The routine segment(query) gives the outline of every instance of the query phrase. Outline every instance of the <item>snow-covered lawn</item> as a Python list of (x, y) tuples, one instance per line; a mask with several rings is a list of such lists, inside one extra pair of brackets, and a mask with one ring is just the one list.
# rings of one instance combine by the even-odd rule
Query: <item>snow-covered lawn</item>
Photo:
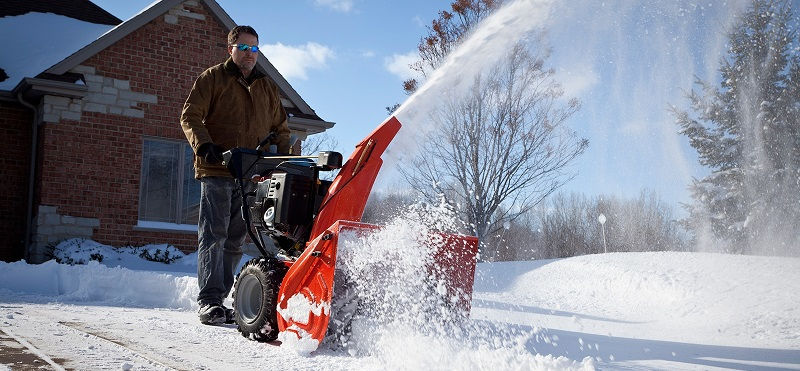
[[(214, 327), (201, 325), (196, 318), (194, 301), (197, 291), (193, 254), (167, 265), (145, 261), (131, 254), (115, 255), (107, 251), (103, 262), (83, 265), (0, 263), (0, 349), (19, 349), (37, 356), (44, 369), (358, 369), (465, 369), (518, 370), (543, 369), (800, 369), (800, 259), (700, 253), (615, 253), (530, 262), (479, 263), (477, 270), (470, 321), (441, 333), (429, 333), (400, 325), (381, 325), (355, 334), (364, 338), (358, 351), (322, 347), (307, 356), (283, 347), (246, 340), (232, 325)], [(76, 260), (89, 255), (78, 250), (71, 253)], [(0, 362), (0, 370), (17, 367)]]

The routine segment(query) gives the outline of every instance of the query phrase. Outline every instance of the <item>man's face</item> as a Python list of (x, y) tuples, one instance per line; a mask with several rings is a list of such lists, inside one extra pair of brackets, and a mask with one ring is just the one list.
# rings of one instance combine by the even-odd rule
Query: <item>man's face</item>
[[(252, 52), (249, 47), (247, 50), (243, 51), (238, 48), (228, 45), (228, 51), (231, 56), (234, 63), (242, 70), (247, 71), (247, 73), (251, 72), (255, 65), (257, 60), (258, 54), (257, 52)], [(258, 46), (258, 39), (253, 35), (246, 33), (240, 33), (235, 44), (246, 44), (250, 46)]]

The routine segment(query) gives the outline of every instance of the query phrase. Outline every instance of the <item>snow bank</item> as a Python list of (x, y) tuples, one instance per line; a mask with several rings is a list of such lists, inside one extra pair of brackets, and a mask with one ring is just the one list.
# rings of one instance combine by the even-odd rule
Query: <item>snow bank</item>
[(195, 300), (198, 293), (197, 278), (183, 273), (161, 273), (150, 271), (139, 271), (121, 267), (107, 267), (94, 260), (85, 265), (66, 265), (51, 261), (38, 265), (30, 265), (21, 261), (13, 263), (0, 263), (0, 293), (7, 292), (9, 297), (16, 293), (34, 296), (31, 300), (46, 301), (76, 302), (141, 307), (184, 309), (188, 310), (196, 308)]
[[(699, 341), (726, 339), (729, 344), (740, 344), (744, 341), (759, 340), (792, 344), (800, 340), (800, 307), (785, 305), (789, 303), (800, 303), (800, 258), (731, 255), (711, 253), (644, 252), (640, 253), (610, 253), (534, 262), (508, 262), (479, 264), (476, 273), (475, 291), (488, 302), (499, 303), (525, 302), (528, 308), (546, 308), (545, 312), (569, 314), (574, 322), (584, 321), (588, 318), (617, 318), (644, 326), (659, 326), (672, 329), (666, 339), (678, 341), (690, 337)], [(648, 331), (639, 327), (640, 332)]]

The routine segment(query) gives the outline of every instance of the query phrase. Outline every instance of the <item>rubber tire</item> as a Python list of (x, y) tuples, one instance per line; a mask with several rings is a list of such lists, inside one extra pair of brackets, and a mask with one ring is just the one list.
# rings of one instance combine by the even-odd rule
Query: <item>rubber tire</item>
[(261, 342), (274, 341), (277, 337), (279, 332), (277, 322), (277, 297), (281, 283), (288, 269), (281, 263), (275, 259), (253, 258), (244, 265), (235, 280), (233, 296), (234, 319), (238, 330), (244, 337)]
[(358, 290), (356, 283), (352, 281), (344, 271), (337, 269), (334, 274), (334, 287), (331, 308), (331, 316), (325, 338), (323, 341), (333, 349), (347, 348), (349, 342), (352, 335), (352, 322), (359, 314), (358, 312), (361, 306)]

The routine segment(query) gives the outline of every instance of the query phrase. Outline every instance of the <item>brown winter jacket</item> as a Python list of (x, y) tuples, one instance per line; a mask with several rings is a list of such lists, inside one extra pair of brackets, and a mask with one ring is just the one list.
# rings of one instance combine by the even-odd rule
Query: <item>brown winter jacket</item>
[(206, 162), (204, 158), (196, 155), (199, 146), (208, 142), (215, 143), (226, 150), (236, 147), (254, 148), (273, 131), (278, 134), (271, 144), (276, 144), (279, 153), (288, 153), (290, 132), (287, 122), (287, 116), (281, 102), (278, 88), (264, 75), (254, 69), (249, 79), (245, 80), (237, 66), (229, 57), (225, 62), (207, 69), (196, 80), (185, 103), (180, 121), (183, 130), (195, 154), (194, 159), (195, 176), (197, 179), (208, 176), (231, 176), (226, 167), (220, 164), (213, 165)]

